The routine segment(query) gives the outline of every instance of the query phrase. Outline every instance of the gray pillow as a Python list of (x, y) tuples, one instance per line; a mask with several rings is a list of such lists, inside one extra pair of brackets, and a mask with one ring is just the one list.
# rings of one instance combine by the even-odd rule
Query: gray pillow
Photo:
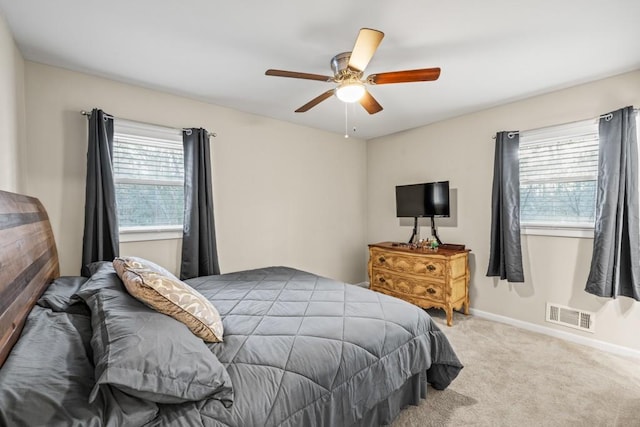
[(226, 370), (202, 340), (193, 335), (185, 325), (170, 317), (155, 311), (129, 295), (111, 265), (104, 265), (94, 273), (76, 295), (84, 300), (91, 310), (93, 333), (91, 341), (94, 357), (96, 384), (90, 396), (91, 403), (96, 398), (101, 388), (107, 386), (115, 387), (128, 394), (158, 403), (179, 403), (210, 398), (219, 400), (227, 407), (232, 406), (233, 396), (231, 381)]
[(86, 277), (72, 276), (64, 276), (56, 279), (48, 286), (43, 294), (37, 302), (37, 305), (50, 309), (55, 312), (68, 312), (88, 315), (89, 311), (83, 301), (76, 299), (72, 301), (72, 297), (88, 279)]
[(143, 425), (154, 419), (158, 411), (156, 403), (130, 396), (117, 389), (109, 390), (92, 403), (86, 400), (94, 385), (94, 369), (88, 353), (91, 334), (90, 319), (85, 316), (56, 312), (35, 305), (28, 317), (20, 338), (0, 371), (0, 425), (4, 426)]

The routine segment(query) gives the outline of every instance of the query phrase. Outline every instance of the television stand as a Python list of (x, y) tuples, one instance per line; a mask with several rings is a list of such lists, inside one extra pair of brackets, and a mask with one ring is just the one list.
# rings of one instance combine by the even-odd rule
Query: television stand
[[(418, 217), (414, 217), (414, 224), (411, 236), (407, 244), (411, 245), (413, 244), (415, 245), (419, 243), (419, 238)], [(431, 236), (435, 238), (438, 243), (439, 247), (444, 246), (438, 235), (437, 230), (435, 223), (435, 217), (430, 215), (431, 225)], [(456, 249), (463, 250), (465, 245), (459, 245), (451, 244), (451, 248), (450, 246), (449, 249)]]
[(432, 216), (430, 217), (431, 221), (431, 234), (436, 240), (439, 246), (443, 245), (437, 233), (437, 230), (435, 224), (435, 220), (434, 216)]
[(409, 245), (413, 244), (417, 244), (419, 240), (418, 218), (419, 217), (414, 217), (414, 224), (412, 234), (408, 242)]
[[(407, 244), (419, 244), (418, 217), (414, 217), (414, 225), (413, 229), (412, 234)], [(431, 224), (431, 234), (437, 241), (439, 246), (442, 246), (443, 244), (438, 235), (436, 226), (435, 225), (435, 220), (434, 216), (430, 216)], [(464, 249), (464, 246), (460, 249)]]

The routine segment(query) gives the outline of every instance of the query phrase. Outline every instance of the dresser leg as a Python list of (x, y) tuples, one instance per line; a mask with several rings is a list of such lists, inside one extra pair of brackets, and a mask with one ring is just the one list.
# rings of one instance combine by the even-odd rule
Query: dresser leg
[(446, 311), (447, 324), (448, 326), (452, 326), (453, 309), (452, 307), (448, 307), (444, 310)]
[(470, 303), (469, 301), (469, 297), (467, 296), (464, 303), (464, 313), (465, 315), (469, 315), (469, 307)]

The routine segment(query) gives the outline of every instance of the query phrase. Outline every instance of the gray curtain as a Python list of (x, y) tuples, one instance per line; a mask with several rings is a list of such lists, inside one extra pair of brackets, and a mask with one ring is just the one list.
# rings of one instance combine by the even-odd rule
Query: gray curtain
[(97, 261), (112, 261), (119, 253), (119, 234), (112, 162), (114, 128), (113, 127), (113, 118), (101, 110), (93, 109), (89, 118), (86, 187), (84, 231), (81, 271), (82, 275), (89, 276), (87, 265)]
[(524, 282), (520, 235), (520, 209), (519, 186), (519, 132), (498, 132), (496, 137), (492, 199), (491, 242), (489, 263), (487, 276), (496, 276), (511, 282)]
[(638, 152), (635, 114), (632, 107), (627, 107), (604, 116), (599, 121), (599, 132), (598, 189), (596, 199), (596, 212), (593, 253), (590, 271), (585, 290), (595, 295), (614, 298), (624, 296), (640, 300), (640, 246), (638, 184)]
[(217, 252), (215, 231), (212, 188), (212, 177), (210, 161), (210, 150), (208, 132), (204, 129), (184, 129), (183, 134), (185, 174), (185, 210), (180, 278), (185, 279), (202, 276), (220, 274)]

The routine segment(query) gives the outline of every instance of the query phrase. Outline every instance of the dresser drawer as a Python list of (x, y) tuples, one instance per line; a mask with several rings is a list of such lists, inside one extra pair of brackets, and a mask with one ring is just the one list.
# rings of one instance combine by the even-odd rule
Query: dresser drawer
[(396, 272), (411, 274), (423, 275), (428, 278), (443, 281), (445, 277), (445, 273), (446, 261), (431, 257), (415, 256), (409, 254), (397, 253), (389, 251), (385, 251), (377, 248), (372, 248), (370, 254), (373, 269), (374, 268), (381, 268)]
[(374, 268), (371, 280), (371, 286), (374, 290), (378, 289), (385, 290), (392, 294), (401, 298), (406, 297), (412, 297), (426, 299), (436, 302), (445, 302), (445, 294), (443, 284), (436, 282), (430, 282), (423, 279), (405, 276)]

